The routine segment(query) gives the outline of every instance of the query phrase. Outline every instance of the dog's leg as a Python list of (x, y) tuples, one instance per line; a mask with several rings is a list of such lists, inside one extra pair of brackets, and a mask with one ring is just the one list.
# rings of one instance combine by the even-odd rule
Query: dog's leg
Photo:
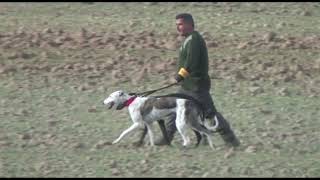
[(144, 140), (147, 133), (147, 126), (145, 125), (143, 130), (139, 141), (135, 143), (134, 142), (135, 146), (141, 146), (142, 145)]
[(187, 116), (185, 116), (186, 110), (184, 107), (184, 102), (186, 101), (178, 101), (178, 105), (176, 117), (176, 126), (178, 131), (182, 137), (183, 141), (183, 146), (185, 147), (190, 143), (190, 139), (187, 134), (187, 127), (186, 120)]
[(146, 123), (146, 125), (148, 133), (150, 140), (150, 145), (153, 146), (154, 146), (154, 135), (152, 127), (152, 124), (150, 123)]
[(192, 129), (199, 132), (199, 133), (203, 134), (207, 136), (208, 142), (211, 148), (214, 149), (214, 145), (213, 145), (211, 137), (212, 131), (208, 130), (204, 125), (200, 124), (196, 121), (192, 121), (194, 122), (190, 123)]
[(183, 117), (177, 116), (176, 122), (176, 126), (178, 131), (182, 137), (183, 141), (183, 145), (185, 148), (188, 144), (189, 146), (190, 140), (190, 139), (187, 134), (187, 126), (183, 119), (180, 119), (185, 117)]
[(193, 130), (196, 136), (197, 140), (197, 142), (195, 146), (198, 147), (199, 143), (200, 144), (202, 137), (202, 136), (198, 131), (194, 130)]
[(116, 144), (117, 143), (126, 135), (139, 127), (139, 123), (135, 123), (133, 124), (129, 127), (129, 128), (122, 132), (120, 136), (114, 141), (113, 140), (112, 144)]
[(165, 141), (166, 141), (166, 143), (170, 145), (170, 142), (167, 131), (166, 129), (164, 120), (160, 119), (159, 121), (158, 119), (158, 123), (162, 133)]
[(187, 130), (186, 132), (187, 127), (186, 126), (182, 126), (184, 127), (181, 127), (180, 131), (179, 131), (182, 137), (184, 142), (183, 141), (183, 146), (186, 147), (190, 144), (190, 139), (188, 135), (187, 134)]
[(211, 135), (206, 135), (208, 140), (209, 145), (211, 148), (211, 149), (215, 150), (215, 147), (213, 143), (212, 142)]

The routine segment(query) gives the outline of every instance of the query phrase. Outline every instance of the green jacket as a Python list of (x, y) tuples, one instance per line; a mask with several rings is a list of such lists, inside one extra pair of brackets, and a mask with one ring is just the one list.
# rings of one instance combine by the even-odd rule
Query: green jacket
[(196, 91), (200, 89), (210, 90), (210, 79), (208, 73), (208, 54), (206, 44), (202, 37), (197, 31), (193, 31), (184, 41), (179, 51), (179, 55), (178, 72), (182, 68), (186, 69), (189, 73), (189, 76), (186, 77), (182, 83), (182, 88), (186, 90), (192, 91)]

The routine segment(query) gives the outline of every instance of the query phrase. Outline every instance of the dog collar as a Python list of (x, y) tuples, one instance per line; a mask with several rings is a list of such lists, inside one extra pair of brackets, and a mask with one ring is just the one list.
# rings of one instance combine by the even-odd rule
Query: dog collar
[(136, 96), (134, 96), (130, 98), (125, 102), (125, 106), (127, 107), (135, 100)]

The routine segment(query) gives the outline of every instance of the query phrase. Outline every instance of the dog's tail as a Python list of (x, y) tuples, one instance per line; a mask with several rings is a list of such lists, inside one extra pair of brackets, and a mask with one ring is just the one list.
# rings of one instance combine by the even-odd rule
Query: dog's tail
[(204, 122), (204, 126), (208, 129), (213, 132), (217, 132), (219, 126), (219, 122), (216, 115), (215, 117), (214, 115), (214, 122), (215, 120), (214, 126), (210, 126), (208, 123), (208, 121), (207, 121), (204, 119), (203, 118)]

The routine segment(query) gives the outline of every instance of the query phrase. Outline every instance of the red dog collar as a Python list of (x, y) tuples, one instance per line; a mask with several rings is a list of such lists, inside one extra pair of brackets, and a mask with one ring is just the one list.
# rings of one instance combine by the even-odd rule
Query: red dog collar
[(127, 107), (135, 100), (136, 96), (134, 96), (130, 98), (125, 102), (125, 107)]

